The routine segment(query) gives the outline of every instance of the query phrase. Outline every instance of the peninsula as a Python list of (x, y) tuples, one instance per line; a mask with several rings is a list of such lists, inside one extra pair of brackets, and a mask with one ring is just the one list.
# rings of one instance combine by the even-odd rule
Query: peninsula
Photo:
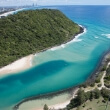
[(59, 45), (73, 39), (75, 36), (76, 35), (84, 31), (83, 30), (83, 29), (75, 23), (73, 22), (69, 19), (61, 12), (58, 10), (44, 9), (40, 9), (42, 10), (36, 10), (22, 11), (17, 13), (13, 15), (10, 15), (4, 18), (1, 18), (0, 21), (0, 45), (0, 67), (6, 66), (7, 65), (19, 59), (34, 53), (42, 51), (52, 47), (55, 46)]

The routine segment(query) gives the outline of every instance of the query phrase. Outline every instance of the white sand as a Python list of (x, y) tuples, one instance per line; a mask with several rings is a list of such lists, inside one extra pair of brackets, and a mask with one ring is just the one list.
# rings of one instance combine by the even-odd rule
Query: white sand
[[(73, 93), (72, 97), (68, 100), (65, 102), (58, 104), (50, 106), (48, 107), (51, 108), (58, 109), (62, 109), (66, 107), (70, 102), (70, 100), (76, 97), (77, 95), (77, 93), (79, 89), (78, 87)], [(36, 110), (37, 110), (37, 109), (36, 108)]]
[(65, 106), (67, 105), (71, 102), (69, 101), (71, 100), (67, 101), (63, 103), (58, 104), (51, 106), (48, 107), (50, 108), (59, 109), (67, 107)]
[(18, 72), (22, 70), (29, 69), (27, 68), (31, 67), (31, 61), (33, 57), (33, 55), (29, 55), (29, 56), (22, 58), (14, 62), (13, 63), (6, 66), (2, 68), (0, 68), (0, 75), (4, 75), (5, 73), (5, 75), (8, 74)]
[[(66, 102), (54, 105), (50, 106), (48, 106), (49, 108), (54, 110), (55, 109), (62, 109), (66, 107), (70, 102), (71, 99), (67, 101)], [(32, 110), (44, 110), (40, 108), (32, 108), (34, 109), (29, 109)]]

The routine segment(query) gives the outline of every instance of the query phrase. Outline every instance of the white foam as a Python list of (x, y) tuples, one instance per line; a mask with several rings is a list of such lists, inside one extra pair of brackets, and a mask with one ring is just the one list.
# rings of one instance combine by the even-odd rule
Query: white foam
[(79, 42), (83, 40), (84, 39), (78, 39), (73, 42)]
[(39, 55), (37, 53), (33, 56), (37, 57)]
[(110, 38), (110, 34), (102, 34), (102, 35), (108, 37), (106, 38)]
[(96, 39), (100, 37), (95, 36)]
[(60, 46), (63, 48), (65, 48), (65, 45), (63, 44)]
[(62, 48), (62, 46), (57, 46), (52, 48), (49, 50), (54, 51)]
[(73, 42), (79, 42), (83, 40), (81, 39), (79, 39), (79, 37), (87, 32), (86, 27), (85, 29), (82, 25), (78, 25), (83, 28), (84, 28), (84, 32), (77, 35), (77, 37), (76, 35), (74, 39), (64, 45), (72, 43)]

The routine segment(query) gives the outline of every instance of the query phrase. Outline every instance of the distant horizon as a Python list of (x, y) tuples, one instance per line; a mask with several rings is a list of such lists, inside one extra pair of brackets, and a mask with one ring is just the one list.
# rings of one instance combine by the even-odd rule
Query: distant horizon
[(104, 0), (106, 1), (102, 0), (94, 0), (90, 1), (86, 0), (0, 0), (0, 6), (23, 6), (36, 4), (34, 5), (38, 4), (37, 5), (47, 6), (60, 5), (110, 5), (110, 0)]
[[(37, 6), (110, 6), (109, 4), (107, 5), (79, 5), (71, 4), (73, 5), (67, 4), (61, 4), (63, 5), (59, 4), (60, 5), (56, 4), (58, 5), (34, 5)], [(6, 6), (5, 5), (1, 6), (0, 4), (0, 7), (20, 7), (27, 6), (33, 6), (31, 4), (29, 5), (18, 5), (20, 6), (16, 5), (8, 5), (10, 6), (6, 5)]]

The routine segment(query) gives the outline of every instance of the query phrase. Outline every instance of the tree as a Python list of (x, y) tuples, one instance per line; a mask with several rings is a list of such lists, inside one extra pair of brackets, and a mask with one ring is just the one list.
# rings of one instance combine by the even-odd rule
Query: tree
[(48, 106), (45, 104), (43, 110), (49, 110)]
[(90, 93), (89, 91), (85, 93), (85, 96), (86, 100), (89, 100), (91, 95), (91, 91)]
[(93, 92), (95, 93), (95, 97), (96, 99), (100, 98), (101, 94), (99, 89), (95, 89)]
[(104, 88), (102, 88), (101, 93), (104, 99), (109, 99), (110, 95), (110, 90), (108, 90)]
[(86, 99), (85, 95), (84, 90), (81, 90), (81, 88), (78, 92), (77, 100), (79, 105), (83, 104), (84, 102), (85, 104)]

